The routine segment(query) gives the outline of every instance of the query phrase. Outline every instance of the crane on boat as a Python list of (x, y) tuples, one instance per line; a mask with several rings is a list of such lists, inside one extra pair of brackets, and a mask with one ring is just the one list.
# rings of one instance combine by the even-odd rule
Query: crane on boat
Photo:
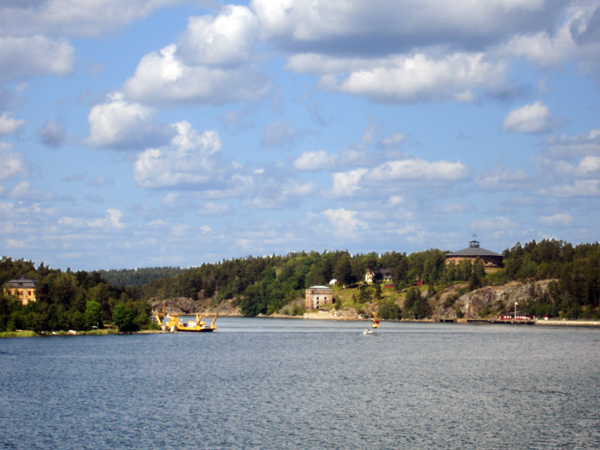
[[(158, 323), (164, 331), (176, 332), (180, 331), (197, 332), (212, 332), (218, 329), (215, 324), (219, 314), (194, 314), (195, 318), (195, 322), (191, 321), (184, 322), (180, 320), (180, 316), (188, 316), (191, 314), (166, 313), (165, 301), (163, 303), (163, 307), (155, 316)], [(212, 319), (211, 323), (207, 324), (203, 319)]]

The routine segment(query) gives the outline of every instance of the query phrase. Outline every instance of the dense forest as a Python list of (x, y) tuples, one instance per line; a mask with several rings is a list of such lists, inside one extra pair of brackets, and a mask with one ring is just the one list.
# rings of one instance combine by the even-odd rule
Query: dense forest
[(9, 295), (4, 288), (0, 296), (0, 331), (11, 331), (23, 329), (36, 331), (73, 330), (81, 331), (104, 327), (108, 325), (113, 326), (122, 331), (136, 331), (150, 326), (149, 314), (150, 310), (146, 301), (142, 300), (139, 289), (127, 287), (120, 288), (112, 286), (102, 279), (99, 272), (90, 272), (80, 271), (76, 272), (51, 269), (42, 263), (36, 268), (33, 262), (3, 257), (0, 263), (0, 285), (12, 279), (25, 278), (37, 280), (36, 295), (37, 301), (26, 306), (21, 305), (17, 298)]
[(156, 268), (141, 268), (131, 269), (109, 270), (101, 270), (97, 271), (100, 275), (102, 279), (111, 285), (117, 287), (123, 287), (127, 286), (132, 287), (141, 287), (155, 280), (177, 276), (185, 270), (178, 267), (158, 267)]
[[(351, 300), (353, 307), (369, 304), (388, 319), (408, 318), (421, 319), (431, 315), (428, 300), (451, 285), (462, 284), (461, 294), (489, 285), (503, 285), (512, 281), (553, 280), (547, 292), (537, 293), (532, 291), (528, 302), (520, 306), (521, 312), (565, 318), (600, 318), (600, 247), (599, 243), (574, 245), (557, 240), (544, 240), (540, 242), (519, 243), (503, 252), (504, 268), (487, 273), (481, 261), (445, 265), (445, 251), (433, 249), (408, 255), (396, 252), (351, 255), (348, 251), (302, 252), (282, 256), (250, 257), (229, 260), (188, 269), (162, 268), (93, 272), (77, 272), (54, 270), (42, 265), (36, 268), (32, 262), (3, 258), (0, 264), (0, 283), (23, 277), (37, 280), (37, 303), (25, 307), (4, 292), (0, 300), (0, 330), (28, 329), (43, 330), (87, 329), (110, 324), (126, 331), (149, 327), (150, 300), (184, 297), (197, 302), (198, 310), (212, 308), (225, 301), (231, 301), (245, 316), (266, 315), (281, 312), (296, 315), (304, 312), (301, 301), (306, 287), (327, 284), (333, 279), (339, 280), (337, 289), (354, 289)], [(377, 273), (383, 269), (390, 269), (396, 297), (382, 294), (381, 274), (373, 285), (367, 286), (363, 281), (367, 269)], [(335, 307), (342, 307), (339, 300)]]

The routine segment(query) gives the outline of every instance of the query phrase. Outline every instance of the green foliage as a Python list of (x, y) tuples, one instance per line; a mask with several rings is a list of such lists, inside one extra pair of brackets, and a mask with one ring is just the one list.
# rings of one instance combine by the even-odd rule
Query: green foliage
[(417, 320), (427, 318), (431, 316), (432, 312), (431, 308), (427, 299), (422, 297), (421, 292), (419, 288), (410, 288), (407, 292), (403, 310), (406, 316)]
[(291, 315), (294, 316), (298, 316), (303, 315), (306, 311), (305, 312), (305, 308), (302, 304), (302, 306), (294, 305), (292, 309)]
[(115, 308), (113, 312), (113, 324), (122, 332), (131, 332), (138, 331), (139, 327), (135, 320), (134, 312), (132, 308), (124, 304), (118, 304)]
[(171, 277), (174, 277), (184, 272), (184, 269), (172, 267), (158, 267), (154, 268), (123, 269), (117, 270), (101, 270), (97, 272), (102, 278), (106, 282), (112, 286), (117, 287), (123, 287), (128, 286), (141, 287), (155, 280)]
[[(444, 308), (454, 308), (456, 299), (467, 291), (488, 285), (501, 285), (513, 281), (531, 282), (536, 280), (553, 279), (547, 293), (531, 292), (531, 300), (522, 306), (524, 312), (555, 317), (576, 318), (597, 317), (600, 313), (600, 245), (596, 243), (575, 246), (555, 239), (523, 244), (518, 243), (503, 252), (505, 268), (487, 274), (482, 262), (466, 260), (445, 266), (445, 252), (433, 249), (410, 254), (395, 252), (350, 255), (348, 251), (303, 252), (291, 253), (284, 256), (246, 257), (187, 269), (171, 268), (156, 268), (93, 272), (54, 270), (42, 264), (37, 268), (32, 262), (4, 257), (0, 260), (0, 283), (23, 277), (37, 280), (37, 302), (25, 307), (3, 292), (0, 298), (0, 332), (19, 329), (40, 330), (86, 330), (115, 320), (115, 310), (119, 320), (128, 320), (124, 327), (150, 328), (148, 301), (184, 297), (197, 301), (199, 310), (226, 300), (234, 299), (244, 315), (272, 314), (286, 308), (293, 315), (303, 314), (303, 307), (290, 305), (304, 297), (304, 288), (316, 285), (327, 285), (332, 278), (337, 278), (340, 286), (359, 286), (352, 299), (357, 306), (367, 308), (367, 303), (380, 303), (384, 297), (379, 282), (369, 286), (362, 284), (367, 270), (372, 270), (380, 281), (379, 269), (390, 269), (396, 290), (400, 291), (409, 288), (402, 316), (414, 318), (425, 318), (431, 315), (430, 305), (413, 286), (420, 280), (429, 286), (428, 296), (437, 296), (444, 286), (454, 283), (466, 283), (465, 287), (444, 302)], [(393, 315), (397, 312), (392, 306), (380, 306)], [(131, 310), (130, 317), (119, 304)]]
[(36, 332), (68, 330), (72, 329), (79, 331), (88, 330), (93, 326), (102, 327), (102, 324), (111, 320), (114, 307), (122, 301), (130, 301), (136, 304), (136, 312), (145, 314), (144, 321), (146, 321), (149, 310), (146, 303), (140, 300), (139, 291), (131, 288), (115, 288), (103, 281), (98, 272), (76, 272), (51, 269), (42, 264), (36, 269), (33, 263), (20, 260), (14, 261), (10, 258), (4, 257), (0, 262), (0, 279), (3, 284), (10, 279), (23, 277), (37, 280), (36, 296), (38, 301), (24, 306), (14, 298), (7, 296), (3, 290), (0, 296), (0, 331), (31, 330)]
[(85, 328), (90, 329), (94, 327), (102, 328), (102, 315), (101, 304), (95, 301), (88, 301), (86, 304), (86, 309), (84, 315)]
[(377, 311), (382, 319), (391, 320), (401, 320), (403, 316), (401, 308), (393, 301), (387, 301), (389, 302), (379, 303)]

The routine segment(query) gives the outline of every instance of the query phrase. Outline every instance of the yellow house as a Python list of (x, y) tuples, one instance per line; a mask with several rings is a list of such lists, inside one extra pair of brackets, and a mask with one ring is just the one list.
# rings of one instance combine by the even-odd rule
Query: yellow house
[(14, 279), (7, 282), (5, 286), (6, 291), (11, 295), (15, 296), (20, 300), (23, 305), (27, 305), (31, 302), (36, 302), (36, 282), (35, 280), (20, 278), (22, 279)]

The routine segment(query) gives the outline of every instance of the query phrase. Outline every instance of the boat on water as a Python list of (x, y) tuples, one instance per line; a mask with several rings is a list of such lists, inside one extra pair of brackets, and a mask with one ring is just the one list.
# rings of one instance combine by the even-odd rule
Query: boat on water
[(377, 329), (379, 327), (380, 317), (376, 312), (372, 311), (372, 313), (373, 321), (370, 329), (365, 329), (363, 332), (364, 335), (368, 335), (373, 334), (373, 329)]
[[(218, 329), (215, 324), (218, 317), (218, 314), (194, 314), (195, 318), (195, 321), (184, 321), (179, 318), (182, 316), (190, 316), (190, 314), (181, 314), (175, 313), (165, 314), (164, 309), (161, 313), (157, 313), (155, 317), (158, 323), (161, 327), (163, 331), (177, 332), (181, 331), (190, 332), (212, 332)], [(206, 323), (203, 319), (213, 319), (210, 324)]]
[(371, 312), (373, 319), (372, 328), (376, 328), (375, 329), (379, 327), (380, 317), (377, 312), (372, 311), (372, 314)]

